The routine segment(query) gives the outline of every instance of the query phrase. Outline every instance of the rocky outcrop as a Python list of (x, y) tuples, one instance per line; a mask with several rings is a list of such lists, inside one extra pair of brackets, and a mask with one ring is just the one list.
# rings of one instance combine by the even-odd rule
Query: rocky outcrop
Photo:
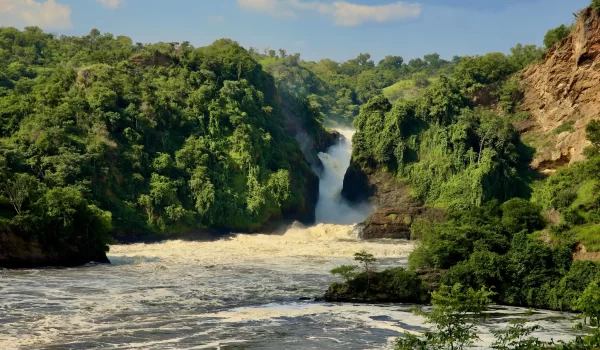
[(91, 262), (104, 263), (110, 263), (104, 251), (79, 251), (74, 248), (70, 249), (64, 247), (60, 250), (54, 250), (45, 245), (41, 245), (39, 241), (35, 239), (25, 239), (14, 233), (7, 230), (0, 230), (0, 268), (33, 268), (51, 266), (56, 266), (67, 267), (84, 265)]
[(530, 66), (523, 74), (525, 90), (523, 108), (531, 114), (530, 120), (518, 123), (517, 126), (523, 134), (523, 139), (530, 142), (538, 151), (531, 165), (540, 171), (552, 172), (558, 167), (583, 159), (583, 151), (589, 144), (585, 136), (585, 127), (592, 119), (600, 117), (600, 15), (589, 7), (579, 14), (579, 18), (570, 36), (548, 51), (544, 62)]
[(362, 239), (369, 239), (392, 238), (397, 239), (410, 239), (410, 228), (417, 210), (413, 208), (385, 208), (378, 210), (367, 219), (362, 230)]
[(378, 208), (416, 208), (424, 206), (422, 202), (414, 198), (411, 194), (409, 184), (399, 181), (390, 173), (380, 169), (364, 169), (352, 162), (345, 175), (343, 185), (342, 196), (351, 202), (361, 202), (368, 201)]
[[(276, 220), (272, 220), (265, 225), (261, 230), (262, 231), (270, 232), (284, 224), (288, 224), (294, 221), (298, 221), (306, 225), (312, 225), (315, 221), (315, 216), (316, 208), (319, 196), (319, 178), (307, 165), (305, 169), (299, 169), (294, 171), (302, 171), (304, 176), (305, 185), (304, 186), (305, 189), (303, 205), (300, 206), (291, 210), (283, 210), (283, 222)], [(291, 186), (297, 186), (297, 184), (292, 183)]]
[(345, 175), (342, 195), (353, 204), (367, 201), (378, 208), (362, 225), (362, 239), (392, 238), (397, 239), (410, 239), (410, 230), (413, 222), (418, 219), (423, 218), (434, 221), (441, 221), (444, 217), (444, 210), (426, 207), (423, 202), (412, 196), (410, 187), (407, 183), (399, 181), (390, 173), (383, 170), (362, 169), (357, 165), (352, 163)]
[(363, 226), (361, 235), (363, 239), (379, 239), (383, 238), (400, 239), (411, 239), (411, 226), (416, 219), (427, 219), (431, 221), (441, 221), (444, 217), (444, 211), (436, 208), (422, 207), (399, 207), (395, 208), (383, 208), (378, 210), (367, 219)]

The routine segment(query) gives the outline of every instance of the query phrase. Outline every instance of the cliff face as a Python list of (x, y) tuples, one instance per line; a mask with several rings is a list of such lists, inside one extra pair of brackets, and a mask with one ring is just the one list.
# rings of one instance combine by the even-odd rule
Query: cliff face
[(523, 108), (531, 114), (531, 119), (517, 124), (523, 134), (523, 138), (530, 141), (537, 150), (532, 166), (542, 172), (552, 172), (557, 168), (583, 159), (583, 151), (589, 144), (585, 137), (585, 127), (589, 121), (600, 116), (600, 15), (595, 11), (589, 8), (581, 12), (571, 35), (548, 52), (544, 62), (530, 66), (523, 74), (525, 93)]
[(439, 209), (425, 207), (423, 202), (413, 197), (409, 185), (405, 183), (397, 181), (391, 173), (382, 170), (362, 169), (353, 162), (345, 174), (342, 195), (351, 202), (360, 202), (367, 201), (373, 204), (377, 208), (376, 212), (369, 217), (362, 226), (362, 239), (392, 238), (397, 239), (410, 239), (412, 223), (417, 219), (424, 218), (433, 221), (442, 221), (445, 213)]
[(63, 247), (58, 250), (53, 250), (34, 239), (29, 240), (25, 239), (14, 233), (6, 230), (0, 230), (0, 268), (33, 268), (49, 266), (58, 266), (67, 267), (84, 265), (91, 262), (104, 263), (110, 263), (104, 251), (81, 251), (74, 248)]

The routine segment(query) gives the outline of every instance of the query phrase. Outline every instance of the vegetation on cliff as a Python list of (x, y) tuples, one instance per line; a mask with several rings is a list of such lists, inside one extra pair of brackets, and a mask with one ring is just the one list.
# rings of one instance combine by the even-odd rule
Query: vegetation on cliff
[[(316, 177), (307, 164), (296, 140), (284, 133), (285, 118), (273, 77), (264, 71), (246, 50), (231, 40), (220, 40), (207, 47), (195, 48), (187, 43), (134, 44), (129, 38), (93, 31), (85, 37), (57, 37), (30, 26), (23, 31), (0, 27), (0, 207), (2, 228), (49, 244), (77, 249), (105, 249), (109, 231), (174, 233), (206, 227), (252, 231), (282, 217), (296, 218), (309, 223), (314, 219), (314, 204), (307, 198), (316, 187)], [(323, 128), (318, 122), (313, 129)]]
[[(539, 48), (518, 46), (511, 55), (495, 54), (462, 58), (450, 76), (442, 76), (416, 100), (399, 100), (392, 104), (383, 96), (376, 96), (367, 103), (354, 121), (356, 132), (351, 166), (364, 172), (367, 177), (375, 171), (385, 171), (394, 175), (401, 186), (409, 185), (413, 196), (427, 205), (446, 209), (446, 222), (434, 222), (418, 219), (412, 223), (412, 238), (419, 239), (416, 250), (409, 256), (409, 270), (403, 272), (409, 282), (417, 275), (430, 287), (451, 286), (459, 283), (474, 290), (489, 289), (495, 293), (488, 298), (494, 303), (560, 310), (584, 311), (579, 298), (588, 289), (600, 282), (599, 264), (588, 260), (580, 253), (600, 250), (599, 232), (600, 174), (600, 123), (592, 120), (586, 128), (587, 138), (592, 145), (584, 153), (589, 159), (561, 169), (549, 177), (533, 173), (529, 167), (535, 150), (523, 144), (513, 124), (529, 117), (521, 109), (523, 88), (516, 73), (540, 59), (544, 51)], [(353, 299), (349, 291), (358, 290), (357, 296), (369, 300), (381, 294), (361, 286), (359, 277), (353, 277), (343, 283), (333, 284), (327, 294), (331, 298)], [(599, 16), (590, 15), (588, 8), (581, 19), (594, 28)], [(389, 277), (387, 284), (390, 296), (398, 282)], [(574, 127), (572, 123), (559, 127), (557, 133), (565, 133)], [(432, 288), (422, 288), (423, 301)], [(361, 179), (353, 169), (352, 178)], [(379, 276), (393, 273), (385, 270)]]
[[(476, 289), (487, 288), (495, 292), (491, 299), (496, 303), (559, 310), (578, 310), (577, 299), (591, 283), (600, 281), (600, 269), (598, 263), (587, 261), (573, 261), (573, 245), (565, 244), (550, 246), (538, 239), (534, 232), (545, 225), (539, 207), (524, 199), (513, 199), (500, 205), (494, 200), (479, 207), (473, 205), (467, 208), (450, 207), (447, 222), (419, 225), (412, 232), (420, 238), (415, 250), (409, 256), (409, 271), (402, 270), (402, 276), (423, 293), (418, 297), (412, 297), (411, 302), (419, 299), (428, 301), (428, 293), (442, 285), (453, 285), (457, 283)], [(364, 282), (364, 276), (351, 278), (344, 282), (332, 285), (327, 295), (330, 300), (363, 298), (369, 300), (380, 294), (381, 286), (371, 290)], [(376, 274), (379, 285), (384, 285), (390, 290), (386, 293), (393, 296), (395, 290), (404, 291), (403, 283), (394, 277), (385, 280), (385, 276), (397, 274), (392, 270)], [(422, 284), (413, 281), (416, 275), (421, 279)], [(355, 290), (355, 294), (346, 292)]]
[(448, 206), (457, 202), (479, 205), (494, 198), (506, 200), (525, 192), (527, 172), (522, 167), (528, 163), (531, 153), (521, 144), (518, 133), (511, 123), (510, 118), (502, 117), (493, 111), (477, 106), (477, 99), (495, 99), (507, 112), (514, 112), (513, 97), (518, 98), (518, 88), (508, 77), (538, 57), (538, 49), (519, 47), (512, 55), (490, 54), (483, 56), (462, 58), (451, 77), (443, 76), (424, 93), (423, 97), (412, 101), (401, 99), (392, 104), (382, 95), (373, 98), (363, 107), (353, 124), (358, 129), (354, 138), (353, 163), (361, 168), (383, 168), (395, 174), (399, 179), (407, 179), (412, 186), (415, 196), (433, 205)]

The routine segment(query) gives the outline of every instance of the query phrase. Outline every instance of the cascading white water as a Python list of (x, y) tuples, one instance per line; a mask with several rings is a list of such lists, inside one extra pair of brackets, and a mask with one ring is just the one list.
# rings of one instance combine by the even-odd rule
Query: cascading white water
[(352, 149), (352, 137), (356, 131), (350, 129), (336, 129), (343, 136), (339, 143), (329, 148), (326, 153), (319, 153), (319, 158), (323, 165), (324, 169), (320, 177), (320, 192), (319, 199), (316, 210), (316, 219), (317, 223), (323, 223), (345, 225), (356, 224), (364, 221), (372, 212), (373, 208), (367, 203), (351, 206), (341, 195), (344, 176), (350, 164)]

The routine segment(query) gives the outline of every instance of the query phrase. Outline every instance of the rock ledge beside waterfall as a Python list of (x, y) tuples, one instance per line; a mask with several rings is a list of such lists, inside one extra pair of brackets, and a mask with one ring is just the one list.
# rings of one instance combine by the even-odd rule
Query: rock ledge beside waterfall
[(433, 221), (443, 221), (445, 215), (442, 209), (426, 207), (423, 202), (413, 197), (409, 185), (394, 178), (392, 174), (381, 170), (363, 169), (352, 163), (346, 173), (344, 179), (342, 195), (345, 199), (353, 203), (359, 203), (367, 201), (379, 209), (367, 218), (362, 226), (362, 239), (371, 239), (389, 238), (398, 239), (410, 239), (410, 229), (415, 220), (424, 218)]

